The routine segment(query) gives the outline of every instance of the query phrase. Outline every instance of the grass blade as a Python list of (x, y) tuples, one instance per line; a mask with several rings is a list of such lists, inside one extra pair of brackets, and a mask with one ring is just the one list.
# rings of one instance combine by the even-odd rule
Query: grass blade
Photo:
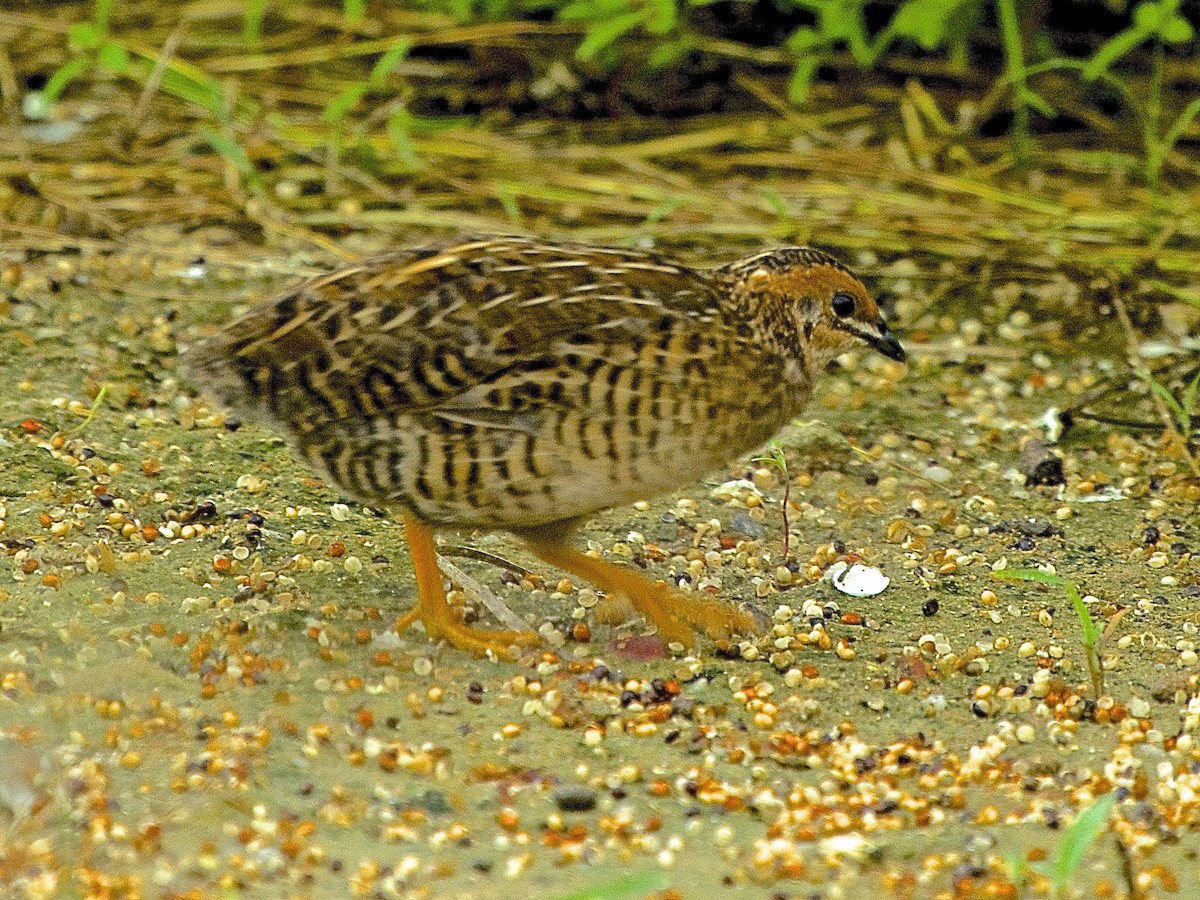
[(1115, 795), (1110, 793), (1101, 798), (1080, 813), (1064, 834), (1055, 853), (1053, 864), (1053, 879), (1056, 885), (1065, 887), (1072, 880), (1090, 848), (1106, 827), (1109, 815), (1116, 799)]
[(652, 892), (664, 889), (667, 885), (667, 878), (664, 872), (651, 871), (622, 877), (561, 896), (557, 900), (623, 900), (627, 898), (643, 897)]

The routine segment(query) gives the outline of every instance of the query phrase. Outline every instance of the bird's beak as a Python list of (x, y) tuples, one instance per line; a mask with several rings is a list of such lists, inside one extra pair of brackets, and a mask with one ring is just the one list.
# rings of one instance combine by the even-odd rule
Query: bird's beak
[(902, 361), (906, 360), (906, 353), (903, 347), (895, 336), (888, 328), (886, 324), (881, 322), (878, 335), (868, 336), (867, 341), (871, 346), (883, 355), (893, 360)]

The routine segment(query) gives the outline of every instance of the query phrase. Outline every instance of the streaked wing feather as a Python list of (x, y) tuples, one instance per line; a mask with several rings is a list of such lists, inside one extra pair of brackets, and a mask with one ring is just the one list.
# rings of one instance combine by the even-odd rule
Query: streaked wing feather
[[(447, 246), (398, 252), (310, 281), (272, 303), (257, 308), (192, 350), (189, 367), (236, 409), (310, 433), (312, 416), (343, 424), (350, 433), (364, 433), (368, 419), (445, 409), (448, 415), (486, 420), (491, 427), (501, 427), (505, 412), (526, 413), (530, 400), (510, 408), (502, 396), (527, 385), (530, 376), (561, 359), (618, 361), (630, 343), (665, 317), (712, 316), (720, 303), (714, 286), (707, 290), (700, 276), (646, 254), (572, 245), (547, 245), (521, 238), (473, 239)], [(603, 252), (606, 266), (581, 265), (573, 255)], [(647, 374), (672, 380), (673, 367), (646, 363)], [(497, 278), (505, 272), (521, 272), (521, 279)]]

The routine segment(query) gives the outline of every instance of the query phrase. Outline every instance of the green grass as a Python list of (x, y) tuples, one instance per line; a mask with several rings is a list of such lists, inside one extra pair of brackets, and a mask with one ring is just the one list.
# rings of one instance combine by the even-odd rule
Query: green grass
[(1064, 833), (1052, 856), (1046, 863), (1034, 864), (1033, 869), (1050, 880), (1051, 896), (1057, 900), (1071, 896), (1071, 891), (1080, 867), (1106, 828), (1110, 813), (1116, 801), (1115, 795), (1107, 794), (1081, 811)]
[(993, 573), (994, 577), (1005, 580), (1034, 582), (1062, 588), (1070, 602), (1079, 620), (1082, 632), (1082, 643), (1084, 648), (1092, 686), (1094, 700), (1099, 698), (1105, 693), (1103, 662), (1099, 654), (1101, 632), (1094, 622), (1078, 588), (1074, 582), (1052, 573), (1036, 569), (1003, 569)]
[(1163, 402), (1184, 441), (1194, 443), (1200, 434), (1200, 369), (1176, 396), (1167, 385), (1160, 382), (1147, 368), (1137, 368), (1135, 373)]
[(558, 900), (632, 900), (646, 897), (669, 886), (667, 875), (659, 870), (625, 876), (611, 880), (558, 897)]
[(781, 503), (782, 527), (782, 545), (781, 552), (783, 560), (787, 560), (790, 552), (790, 527), (789, 512), (791, 481), (786, 455), (777, 442), (773, 441), (767, 446), (765, 454), (752, 458), (753, 462), (766, 464), (775, 468), (780, 472), (784, 485)]
[[(1181, 0), (1143, 0), (1132, 7), (1125, 26), (1095, 40), (1089, 54), (1071, 58), (1055, 51), (1057, 41), (1048, 24), (1015, 0), (990, 0), (994, 19), (986, 15), (986, 0), (901, 0), (883, 20), (858, 0), (773, 0), (785, 22), (801, 22), (765, 53), (791, 67), (786, 96), (796, 107), (809, 104), (818, 74), (832, 68), (880, 69), (907, 58), (941, 61), (949, 72), (969, 70), (974, 51), (1000, 43), (1004, 69), (984, 94), (1007, 99), (1013, 116), (1010, 134), (1013, 160), (1020, 165), (1036, 151), (1033, 116), (1052, 117), (1058, 110), (1036, 86), (1045, 78), (1066, 73), (1078, 78), (1084, 103), (1093, 85), (1109, 90), (1135, 120), (1140, 146), (1139, 176), (1156, 192), (1178, 146), (1200, 120), (1200, 96), (1174, 95), (1165, 77), (1167, 58), (1196, 61), (1200, 54), (1195, 27), (1181, 11)], [(578, 62), (610, 72), (620, 68), (661, 69), (676, 65), (692, 51), (752, 58), (759, 49), (739, 46), (712, 32), (710, 0), (421, 0), (416, 8), (466, 25), (516, 19), (538, 13), (575, 29), (571, 51)], [(95, 0), (89, 19), (69, 25), (66, 59), (52, 71), (42, 94), (50, 108), (74, 85), (95, 71), (153, 86), (204, 109), (226, 139), (216, 150), (229, 160), (228, 142), (241, 142), (240, 129), (228, 127), (228, 116), (238, 113), (242, 122), (254, 118), (255, 97), (245, 101), (251, 110), (223, 110), (226, 88), (199, 63), (171, 59), (156, 84), (154, 51), (136, 45), (136, 32), (121, 33), (120, 8), (113, 0)], [(382, 102), (389, 111), (369, 124), (380, 129), (387, 151), (403, 173), (417, 170), (421, 162), (413, 134), (416, 121), (404, 101), (404, 90), (386, 79), (412, 49), (413, 34), (369, 39), (388, 47), (364, 76), (335, 90), (325, 107), (327, 157), (339, 163), (346, 152), (358, 148), (366, 165), (379, 147), (364, 130), (354, 134), (354, 118), (369, 101)], [(264, 34), (280, 11), (264, 0), (242, 0), (227, 16), (230, 41), (261, 52)], [(364, 0), (343, 0), (342, 16), (351, 48), (372, 12)], [(330, 47), (329, 59), (346, 58), (338, 47)]]

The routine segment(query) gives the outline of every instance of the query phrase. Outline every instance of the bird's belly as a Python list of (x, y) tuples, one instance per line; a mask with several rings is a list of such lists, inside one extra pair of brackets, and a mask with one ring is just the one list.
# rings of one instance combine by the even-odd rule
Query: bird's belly
[(671, 414), (659, 420), (619, 414), (605, 415), (579, 410), (543, 411), (533, 417), (502, 419), (467, 410), (421, 415), (403, 415), (349, 431), (335, 425), (293, 443), (313, 468), (353, 496), (367, 503), (403, 509), (434, 525), (487, 529), (518, 530), (586, 516), (596, 511), (652, 497), (690, 485), (764, 443), (793, 414), (789, 404), (762, 405), (738, 418), (718, 414), (727, 407), (705, 396), (672, 407)]
[(780, 424), (773, 421), (731, 432), (720, 428), (674, 428), (656, 434), (645, 431), (635, 439), (622, 432), (624, 425), (607, 426), (603, 420), (567, 418), (528, 443), (524, 439), (495, 441), (476, 459), (475, 475), (478, 481), (473, 490), (453, 490), (443, 482), (435, 493), (414, 499), (414, 512), (430, 520), (460, 527), (518, 529), (587, 516), (595, 512), (687, 487), (766, 441)]

